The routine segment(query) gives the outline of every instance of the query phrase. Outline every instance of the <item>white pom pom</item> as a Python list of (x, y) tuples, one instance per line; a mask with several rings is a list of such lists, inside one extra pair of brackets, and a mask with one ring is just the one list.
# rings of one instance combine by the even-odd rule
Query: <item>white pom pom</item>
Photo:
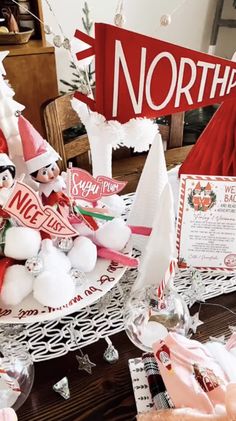
[(79, 235), (89, 237), (91, 239), (92, 239), (94, 235), (94, 231), (88, 227), (85, 223), (82, 223), (78, 224), (73, 224), (73, 228), (77, 231)]
[(42, 241), (42, 247), (39, 256), (42, 259), (43, 263), (44, 271), (61, 271), (66, 273), (70, 271), (71, 267), (71, 265), (70, 261), (66, 255), (60, 250), (53, 246), (52, 240), (48, 239), (46, 239)]
[(51, 307), (56, 308), (66, 304), (75, 296), (75, 286), (72, 278), (68, 274), (61, 272), (56, 272), (45, 271), (36, 278), (34, 282), (33, 291), (34, 298), (42, 304), (42, 305)]
[(117, 216), (121, 216), (121, 215), (125, 210), (125, 203), (122, 197), (116, 194), (115, 194), (111, 196), (107, 196), (102, 198), (102, 202), (108, 207), (112, 215)]
[(97, 249), (94, 243), (89, 239), (85, 237), (79, 236), (81, 237), (76, 238), (74, 242), (74, 245), (67, 255), (70, 260), (73, 268), (79, 269), (82, 272), (89, 272), (93, 270), (96, 264), (97, 258)]
[(18, 305), (32, 290), (33, 288), (33, 278), (26, 269), (24, 265), (11, 265), (6, 271), (4, 277), (3, 285), (1, 291), (1, 298), (5, 305)]
[(147, 151), (152, 143), (156, 134), (158, 131), (158, 127), (152, 120), (145, 118), (136, 118), (130, 120), (124, 124), (124, 132), (125, 134), (124, 145), (128, 147), (134, 147), (134, 152), (138, 152)]
[(121, 218), (114, 218), (114, 219), (106, 223), (98, 229), (95, 233), (95, 239), (96, 243), (107, 248), (111, 248), (114, 250), (119, 251), (123, 249), (127, 243), (131, 235), (131, 230)]
[(13, 258), (19, 260), (25, 260), (34, 256), (38, 254), (40, 247), (41, 241), (41, 237), (38, 231), (30, 228), (24, 227), (11, 227), (6, 231), (5, 244), (4, 252), (5, 256)]

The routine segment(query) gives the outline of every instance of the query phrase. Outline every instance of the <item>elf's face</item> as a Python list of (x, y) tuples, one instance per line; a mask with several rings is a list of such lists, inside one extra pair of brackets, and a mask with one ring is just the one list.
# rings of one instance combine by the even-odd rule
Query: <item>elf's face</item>
[(38, 170), (37, 176), (35, 177), (36, 181), (40, 182), (41, 183), (47, 183), (51, 182), (56, 179), (60, 172), (58, 165), (55, 163), (53, 163), (49, 165)]
[(48, 165), (45, 167), (41, 168), (38, 171), (37, 177), (35, 179), (40, 183), (49, 183), (57, 178), (57, 177), (60, 173), (60, 171), (58, 166), (55, 161), (53, 164)]
[(11, 188), (14, 182), (14, 179), (11, 173), (8, 169), (4, 170), (6, 171), (0, 172), (0, 189), (5, 188)]

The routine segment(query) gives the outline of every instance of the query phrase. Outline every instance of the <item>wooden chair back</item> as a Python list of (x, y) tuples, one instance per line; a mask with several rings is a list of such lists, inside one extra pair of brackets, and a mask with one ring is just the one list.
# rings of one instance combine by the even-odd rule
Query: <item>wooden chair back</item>
[[(77, 114), (71, 107), (71, 100), (74, 94), (70, 93), (63, 96), (58, 97), (50, 102), (46, 105), (43, 112), (46, 131), (48, 141), (52, 146), (61, 156), (62, 160), (59, 164), (62, 170), (66, 170), (69, 161), (76, 157), (78, 166), (88, 169), (88, 159), (89, 143), (87, 134), (75, 137), (72, 141), (65, 142), (63, 135), (65, 130), (77, 125), (81, 122)], [(183, 161), (191, 148), (191, 146), (183, 147), (184, 113), (177, 113), (169, 116), (169, 125), (159, 125), (159, 129), (161, 133), (163, 141), (167, 143), (167, 150), (165, 153), (167, 166), (171, 167)], [(120, 151), (117, 159), (113, 163), (113, 176), (121, 179), (125, 176), (131, 189), (134, 189), (137, 183), (146, 159), (146, 154), (131, 156), (130, 151), (127, 158), (127, 149), (123, 159)]]
[(86, 134), (78, 136), (67, 142), (64, 141), (64, 134), (66, 130), (79, 125), (81, 122), (77, 114), (73, 109), (71, 105), (71, 99), (73, 98), (73, 94), (67, 94), (56, 98), (47, 104), (43, 110), (43, 114), (47, 137), (48, 141), (54, 149), (58, 152), (61, 157), (61, 161), (58, 163), (61, 169), (65, 171), (67, 167), (67, 162), (76, 157), (81, 157), (82, 155), (81, 161), (85, 159), (89, 149), (89, 142)]

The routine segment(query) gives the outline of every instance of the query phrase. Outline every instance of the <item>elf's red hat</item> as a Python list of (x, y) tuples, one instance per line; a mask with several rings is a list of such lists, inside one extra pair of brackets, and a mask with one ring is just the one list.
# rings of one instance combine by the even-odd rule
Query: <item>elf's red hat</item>
[(9, 165), (14, 166), (14, 165), (10, 159), (9, 160), (8, 153), (8, 148), (6, 139), (1, 129), (0, 130), (0, 167), (3, 166), (7, 166)]
[(18, 120), (18, 125), (22, 143), (24, 158), (27, 168), (30, 174), (52, 163), (56, 162), (60, 158), (56, 151), (46, 142), (33, 126), (30, 122), (21, 115)]
[(229, 176), (236, 176), (236, 99), (232, 99), (224, 102), (218, 109), (192, 149), (186, 159), (180, 167), (179, 174), (191, 174)]
[(210, 183), (208, 182), (205, 188), (205, 191), (209, 192), (208, 191), (210, 192), (212, 189)]
[(201, 189), (201, 187), (200, 182), (198, 182), (195, 187), (194, 190), (200, 191)]

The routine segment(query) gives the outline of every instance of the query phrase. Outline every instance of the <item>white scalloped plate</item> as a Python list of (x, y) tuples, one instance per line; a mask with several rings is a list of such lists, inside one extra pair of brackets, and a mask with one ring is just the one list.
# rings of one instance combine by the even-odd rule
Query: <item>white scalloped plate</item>
[[(94, 270), (86, 275), (86, 279), (81, 286), (77, 287), (76, 296), (65, 305), (56, 309), (42, 305), (33, 298), (33, 294), (28, 295), (19, 305), (13, 307), (7, 306), (0, 301), (0, 323), (32, 323), (55, 319), (78, 311), (83, 308), (92, 304), (106, 294), (112, 287), (116, 285), (126, 270), (126, 267), (116, 264), (113, 262), (99, 258)], [(124, 252), (131, 254), (131, 245), (128, 244)]]

